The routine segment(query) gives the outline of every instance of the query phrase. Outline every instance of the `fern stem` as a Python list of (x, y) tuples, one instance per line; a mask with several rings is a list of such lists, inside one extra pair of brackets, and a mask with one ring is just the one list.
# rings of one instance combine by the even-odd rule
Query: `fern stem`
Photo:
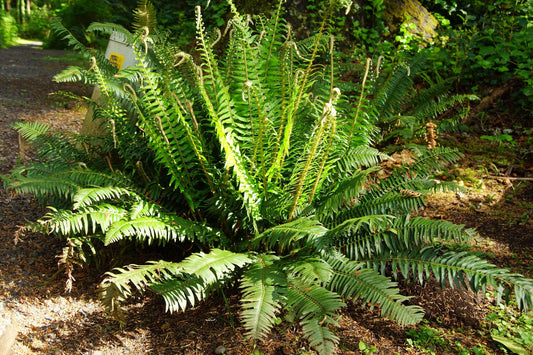
[(315, 127), (315, 131), (312, 145), (307, 155), (306, 161), (299, 177), (296, 189), (293, 203), (288, 216), (288, 221), (291, 221), (303, 191), (304, 185), (313, 160), (316, 158), (316, 153), (322, 140), (324, 132), (329, 121), (335, 119), (335, 110), (331, 102), (324, 104), (323, 112)]
[(322, 158), (319, 170), (316, 176), (310, 195), (309, 199), (309, 203), (313, 202), (314, 196), (320, 183), (322, 180), (322, 174), (324, 170), (330, 150), (332, 148), (336, 130), (336, 121), (334, 118), (331, 123), (329, 138), (325, 153)]
[(347, 141), (349, 147), (352, 137), (353, 137), (354, 129), (358, 119), (359, 113), (363, 99), (364, 96), (365, 86), (371, 63), (371, 59), (367, 57), (365, 73), (363, 78), (360, 96), (356, 111), (355, 117), (354, 117), (350, 131), (350, 133)]
[(292, 132), (294, 117), (300, 106), (311, 70), (318, 52), (319, 45), (327, 22), (332, 10), (331, 6), (324, 17), (314, 43), (312, 53), (302, 79), (298, 93), (295, 100), (288, 111), (287, 125), (284, 131), (284, 137), (282, 141), (282, 146), (278, 153), (276, 160), (280, 170), (283, 168), (283, 160), (290, 144), (290, 139)]
[(268, 53), (266, 61), (266, 63), (264, 76), (265, 80), (268, 76), (269, 67), (270, 61), (272, 54), (275, 41), (276, 38), (277, 28), (279, 24), (279, 20), (283, 1), (279, 1), (276, 13), (274, 20), (274, 27), (272, 31), (272, 39), (271, 39)]

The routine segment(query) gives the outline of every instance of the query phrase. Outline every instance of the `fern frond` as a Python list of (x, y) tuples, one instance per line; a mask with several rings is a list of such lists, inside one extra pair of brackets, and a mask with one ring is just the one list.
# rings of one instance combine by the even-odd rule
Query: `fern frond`
[(320, 222), (315, 219), (306, 217), (301, 217), (301, 218), (284, 224), (278, 225), (268, 229), (262, 233), (253, 240), (254, 245), (259, 245), (264, 244), (269, 248), (274, 248), (276, 245), (280, 251), (291, 249), (296, 245), (298, 245), (300, 240), (305, 239), (307, 244), (312, 244), (312, 241), (321, 237), (327, 230)]
[(246, 163), (246, 159), (243, 155), (233, 134), (233, 128), (235, 121), (235, 114), (232, 108), (233, 104), (232, 99), (218, 69), (214, 54), (205, 39), (203, 22), (199, 8), (197, 6), (197, 32), (200, 45), (200, 52), (204, 61), (202, 69), (203, 69), (202, 80), (199, 80), (199, 89), (224, 154), (225, 169), (232, 169), (236, 177), (240, 191), (243, 195), (246, 208), (248, 212), (256, 222), (262, 219), (259, 211), (259, 183), (253, 179)]
[(224, 279), (233, 271), (237, 268), (240, 268), (254, 261), (246, 254), (238, 253), (234, 253), (230, 251), (218, 249), (213, 249), (207, 254), (201, 252), (193, 254), (181, 262), (179, 264), (181, 271), (188, 274), (198, 276), (208, 285)]
[(80, 82), (87, 85), (97, 85), (97, 80), (95, 76), (88, 73), (86, 69), (76, 66), (70, 66), (59, 73), (53, 76), (53, 80), (59, 83)]
[(406, 251), (402, 253), (391, 254), (385, 253), (365, 261), (378, 269), (385, 261), (391, 261), (393, 270), (399, 270), (405, 278), (418, 278), (418, 282), (423, 282), (425, 277), (432, 275), (439, 281), (443, 288), (447, 281), (451, 287), (466, 287), (465, 277), (468, 281), (470, 288), (475, 292), (481, 291), (483, 295), (487, 286), (494, 287), (497, 291), (497, 297), (498, 303), (503, 296), (507, 299), (512, 290), (519, 308), (525, 311), (533, 307), (533, 280), (525, 278), (521, 274), (512, 273), (507, 269), (499, 268), (476, 256), (463, 252), (455, 252), (449, 251), (442, 254), (440, 247), (427, 247), (421, 250)]
[[(420, 193), (418, 189), (411, 188), (407, 191), (412, 191), (421, 194), (410, 196), (407, 194), (399, 192), (390, 192), (383, 196), (371, 198), (371, 192), (367, 193), (356, 202), (354, 206), (340, 212), (334, 219), (334, 225), (348, 218), (353, 218), (367, 215), (402, 214), (407, 214), (418, 211), (422, 207), (425, 205), (425, 198), (424, 194)], [(412, 182), (400, 184), (404, 188), (403, 190), (413, 186)]]
[(12, 124), (12, 128), (16, 129), (20, 133), (22, 137), (30, 143), (34, 142), (40, 136), (49, 134), (50, 130), (50, 126), (44, 123), (36, 121), (37, 122), (16, 122)]
[(324, 284), (328, 282), (331, 276), (330, 265), (324, 260), (318, 257), (305, 257), (288, 264), (285, 267), (286, 272), (290, 275), (290, 278), (300, 280), (305, 283), (313, 283), (318, 282)]
[(345, 306), (338, 294), (330, 291), (323, 287), (314, 284), (310, 285), (294, 280), (290, 280), (287, 295), (287, 303), (300, 321), (304, 334), (309, 340), (312, 347), (316, 348), (320, 354), (333, 354), (339, 339), (327, 326), (336, 325), (338, 316), (334, 313), (339, 309)]
[(112, 23), (108, 23), (92, 22), (87, 29), (88, 32), (100, 32), (109, 35), (113, 34), (116, 38), (116, 40), (128, 45), (134, 44), (134, 38), (133, 34), (121, 25)]
[(8, 180), (5, 180), (6, 187), (17, 194), (31, 194), (39, 197), (40, 198), (47, 198), (53, 196), (70, 201), (75, 194), (82, 186), (71, 181), (65, 180), (60, 177), (52, 176), (34, 177), (14, 176), (10, 176)]
[(145, 241), (150, 245), (155, 241), (161, 244), (171, 241), (183, 241), (188, 235), (181, 233), (182, 231), (164, 222), (160, 219), (156, 217), (150, 217), (144, 216), (129, 220), (121, 220), (112, 224), (106, 232), (104, 239), (104, 244), (107, 245), (114, 243), (120, 240), (133, 237), (138, 240)]
[(363, 167), (368, 167), (377, 165), (381, 161), (389, 159), (390, 157), (376, 149), (368, 146), (362, 146), (352, 147), (345, 151), (339, 151), (339, 155), (337, 165), (339, 172), (349, 173), (355, 170), (361, 169)]
[(77, 40), (73, 34), (62, 25), (60, 18), (53, 18), (50, 22), (50, 26), (51, 30), (55, 32), (64, 39), (68, 41), (68, 46), (77, 52), (82, 53), (85, 57), (89, 58), (92, 54), (89, 49), (78, 40)]
[(117, 313), (117, 309), (122, 301), (126, 300), (136, 290), (143, 292), (146, 288), (163, 280), (171, 279), (174, 275), (178, 274), (180, 269), (178, 263), (162, 261), (152, 262), (145, 265), (137, 265), (133, 264), (120, 268), (116, 268), (111, 271), (106, 273), (106, 277), (100, 285), (100, 298), (103, 304), (113, 313)]
[(241, 280), (242, 298), (241, 300), (242, 306), (241, 318), (247, 331), (246, 336), (255, 339), (259, 339), (269, 333), (275, 323), (276, 315), (280, 310), (282, 303), (284, 299), (287, 285), (286, 275), (275, 263), (278, 258), (272, 255), (257, 255), (253, 263), (249, 265), (244, 272)]
[(384, 220), (385, 223), (375, 223), (373, 228), (359, 228), (358, 233), (340, 234), (334, 234), (333, 231), (342, 225), (328, 232), (332, 237), (330, 242), (345, 254), (349, 258), (353, 260), (357, 260), (387, 251), (400, 252), (407, 250), (418, 249), (431, 244), (444, 241), (469, 241), (477, 234), (474, 230), (464, 228), (464, 225), (456, 225), (447, 221), (440, 220), (438, 221), (425, 219), (420, 217), (410, 218), (408, 214), (407, 216)]
[(72, 138), (73, 134), (66, 132), (52, 132), (49, 125), (37, 122), (17, 122), (12, 125), (21, 135), (25, 139), (36, 149), (40, 159), (50, 162), (62, 161), (69, 164), (80, 162), (85, 160), (86, 156), (83, 152), (76, 148)]
[(377, 171), (377, 168), (372, 168), (361, 171), (357, 171), (343, 179), (339, 181), (335, 181), (333, 191), (321, 197), (313, 204), (316, 210), (316, 214), (320, 220), (327, 220), (348, 204), (352, 204), (359, 196), (364, 188), (368, 175), (373, 172)]
[(385, 83), (378, 83), (374, 91), (371, 106), (375, 107), (380, 117), (387, 117), (397, 114), (400, 110), (410, 92), (408, 89), (412, 87), (413, 83), (413, 79), (422, 68), (427, 58), (421, 53), (416, 55), (407, 63), (403, 63), (397, 66)]
[(106, 187), (86, 188), (78, 190), (76, 194), (73, 198), (74, 203), (73, 208), (74, 210), (91, 205), (104, 200), (121, 199), (119, 198), (126, 197), (130, 198), (133, 200), (139, 201), (140, 197), (136, 194), (129, 190), (124, 188), (108, 186), (110, 187)]
[(335, 256), (330, 256), (328, 259), (333, 275), (328, 285), (328, 288), (337, 292), (347, 298), (360, 298), (366, 303), (375, 304), (379, 304), (382, 316), (387, 317), (397, 322), (402, 325), (414, 324), (420, 322), (423, 316), (423, 311), (421, 307), (417, 306), (407, 306), (402, 304), (410, 298), (400, 294), (396, 283), (391, 281), (390, 278), (381, 275), (374, 270), (362, 268), (363, 263), (348, 260), (339, 255)]
[(99, 233), (108, 229), (110, 225), (119, 221), (127, 214), (127, 210), (108, 204), (101, 204), (93, 206), (83, 207), (74, 212), (67, 210), (60, 210), (50, 207), (51, 212), (47, 213), (40, 222), (50, 233), (56, 233), (65, 236), (80, 234), (86, 235)]
[(149, 1), (144, 0), (138, 2), (138, 6), (134, 11), (134, 20), (133, 25), (135, 29), (141, 29), (144, 27), (148, 28), (152, 33), (155, 28), (157, 21), (155, 8), (153, 4)]
[(161, 295), (165, 302), (167, 312), (174, 312), (185, 311), (189, 307), (194, 307), (196, 304), (204, 299), (206, 295), (206, 290), (204, 282), (200, 277), (182, 274), (181, 274), (169, 280), (159, 281), (149, 286), (153, 291)]
[(207, 226), (202, 223), (183, 218), (171, 213), (165, 213), (154, 205), (148, 204), (143, 202), (139, 202), (131, 207), (127, 218), (115, 222), (105, 231), (104, 244), (107, 245), (126, 238), (134, 238), (140, 241), (146, 241), (149, 245), (155, 242), (162, 244), (172, 241), (183, 241), (186, 239), (199, 242), (204, 243), (217, 239), (223, 239), (219, 232)]

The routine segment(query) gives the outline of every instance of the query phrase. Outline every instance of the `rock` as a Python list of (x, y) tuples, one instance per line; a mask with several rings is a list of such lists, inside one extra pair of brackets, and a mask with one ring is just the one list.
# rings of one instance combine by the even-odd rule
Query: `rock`
[(221, 345), (220, 345), (214, 350), (215, 354), (224, 354), (226, 353), (226, 349), (225, 346)]

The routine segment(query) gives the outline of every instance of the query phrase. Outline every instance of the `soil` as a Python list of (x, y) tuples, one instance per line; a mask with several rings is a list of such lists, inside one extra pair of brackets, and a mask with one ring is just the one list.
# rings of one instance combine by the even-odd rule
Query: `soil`
[[(27, 221), (34, 221), (44, 214), (44, 209), (29, 196), (11, 196), (4, 189), (0, 189), (0, 304), (1, 318), (11, 323), (18, 333), (12, 349), (13, 354), (211, 354), (224, 351), (228, 354), (250, 354), (255, 350), (267, 354), (293, 354), (312, 353), (299, 328), (282, 323), (262, 342), (255, 344), (245, 338), (243, 329), (238, 322), (237, 292), (228, 292), (229, 307), (221, 297), (215, 297), (185, 313), (167, 314), (161, 299), (151, 293), (134, 299), (125, 307), (127, 321), (123, 327), (108, 316), (98, 301), (97, 287), (102, 275), (80, 268), (75, 270), (74, 288), (69, 294), (65, 290), (65, 277), (56, 260), (64, 244), (54, 237), (28, 231), (24, 227)], [(421, 214), (431, 218), (444, 219), (478, 229), (480, 236), (473, 248), (488, 257), (491, 262), (530, 276), (533, 271), (533, 185), (527, 178), (533, 177), (532, 161), (520, 157), (509, 165), (496, 166), (485, 176), (464, 177), (470, 171), (489, 165), (481, 156), (494, 147), (488, 142), (479, 149), (479, 156), (469, 153), (471, 137), (460, 135), (441, 137), (441, 143), (462, 147), (468, 156), (439, 178), (458, 179), (466, 185), (465, 193), (441, 193), (430, 198), (428, 206)], [(77, 101), (56, 94), (60, 92), (71, 92), (78, 96), (90, 96), (90, 90), (79, 85), (54, 83), (50, 78), (70, 63), (62, 59), (68, 52), (41, 50), (32, 44), (0, 50), (0, 174), (6, 174), (20, 162), (28, 159), (26, 148), (9, 124), (18, 121), (37, 121), (47, 123), (59, 130), (78, 131), (86, 111)], [(426, 310), (425, 323), (446, 330), (441, 336), (460, 343), (467, 349), (483, 344), (490, 353), (502, 353), (485, 330), (485, 318), (493, 301), (467, 291), (449, 289), (442, 291), (438, 285), (431, 282), (423, 286), (402, 283), (403, 293), (413, 296), (410, 303), (422, 305)], [(341, 341), (340, 354), (358, 354), (360, 341), (377, 348), (379, 354), (400, 353), (418, 353), (406, 341), (406, 332), (410, 327), (403, 328), (381, 317), (378, 308), (372, 310), (357, 302), (343, 310), (337, 331)], [(487, 177), (507, 174), (513, 179)]]

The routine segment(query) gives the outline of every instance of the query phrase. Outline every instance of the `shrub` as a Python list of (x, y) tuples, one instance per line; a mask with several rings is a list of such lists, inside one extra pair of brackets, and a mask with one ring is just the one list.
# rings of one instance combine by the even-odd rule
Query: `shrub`
[(471, 287), (475, 292), (492, 285), (503, 296), (513, 290), (519, 306), (525, 310), (533, 305), (533, 282), (464, 252), (447, 251), (442, 242), (469, 240), (476, 232), (444, 221), (432, 221), (411, 215), (423, 206), (426, 193), (454, 187), (448, 183), (437, 184), (430, 176), (461, 155), (455, 150), (442, 148), (426, 149), (411, 164), (395, 169), (387, 179), (378, 179), (375, 173), (386, 156), (370, 146), (377, 130), (355, 104), (357, 97), (344, 97), (335, 84), (333, 64), (317, 64), (318, 55), (332, 55), (332, 42), (323, 29), (328, 16), (340, 3), (332, 2), (320, 29), (312, 38), (296, 43), (288, 26), (281, 19), (281, 3), (272, 19), (260, 17), (251, 22), (228, 1), (232, 12), (224, 54), (217, 58), (212, 49), (222, 34), (206, 35), (199, 6), (196, 10), (198, 54), (193, 56), (179, 51), (160, 34), (143, 27), (133, 34), (115, 24), (92, 24), (89, 31), (117, 32), (136, 49), (138, 65), (118, 71), (101, 55), (87, 49), (63, 28), (60, 33), (93, 62), (89, 70), (73, 66), (57, 76), (57, 80), (73, 80), (98, 85), (104, 100), (94, 111), (108, 137), (69, 136), (37, 123), (16, 124), (21, 135), (35, 145), (42, 161), (18, 168), (5, 180), (7, 187), (18, 193), (32, 193), (51, 204), (50, 211), (40, 222), (42, 229), (68, 239), (63, 260), (69, 265), (75, 255), (83, 259), (89, 251), (114, 244), (160, 245), (169, 259), (124, 266), (108, 272), (101, 286), (102, 301), (120, 318), (120, 303), (137, 290), (151, 289), (162, 296), (169, 311), (182, 311), (211, 295), (215, 290), (238, 284), (241, 292), (241, 318), (248, 337), (259, 340), (270, 332), (281, 312), (300, 324), (312, 347), (324, 354), (333, 353), (339, 340), (333, 331), (344, 303), (361, 298), (365, 304), (379, 305), (382, 315), (403, 324), (418, 323), (424, 311), (401, 294), (394, 279), (400, 276), (422, 282), (433, 276), (444, 286)]
[[(443, 15), (449, 16), (456, 26), (443, 30), (440, 37), (441, 43), (432, 48), (433, 54), (432, 65), (435, 71), (443, 75), (455, 75), (460, 76), (460, 84), (464, 87), (482, 85), (499, 86), (512, 79), (519, 79), (523, 84), (520, 91), (523, 95), (517, 95), (514, 101), (516, 107), (531, 112), (533, 101), (533, 75), (531, 69), (533, 62), (533, 50), (530, 43), (533, 35), (533, 29), (530, 24), (533, 11), (530, 2), (522, 1), (499, 0), (489, 3), (477, 1), (471, 2), (463, 2), (457, 6), (449, 6), (448, 11), (454, 10)], [(437, 1), (443, 5), (443, 1)]]
[[(73, 0), (53, 14), (60, 18), (65, 26), (86, 45), (94, 47), (104, 47), (106, 42), (102, 37), (98, 37), (95, 33), (90, 33), (86, 32), (87, 27), (93, 22), (102, 21), (111, 21), (117, 19), (123, 20), (122, 16), (123, 9), (114, 2), (110, 0), (94, 0), (88, 5), (87, 1), (79, 0)], [(55, 32), (51, 31), (48, 36), (43, 42), (43, 47), (53, 49), (63, 49), (67, 47), (67, 42), (61, 39)]]
[(4, 11), (0, 11), (0, 48), (6, 48), (14, 44), (15, 44), (15, 40), (17, 36), (17, 30), (16, 21), (11, 15)]
[(22, 26), (20, 33), (21, 37), (26, 38), (43, 40), (49, 33), (50, 29), (50, 20), (52, 16), (50, 11), (47, 6), (39, 7), (33, 6), (31, 13), (26, 20)]

